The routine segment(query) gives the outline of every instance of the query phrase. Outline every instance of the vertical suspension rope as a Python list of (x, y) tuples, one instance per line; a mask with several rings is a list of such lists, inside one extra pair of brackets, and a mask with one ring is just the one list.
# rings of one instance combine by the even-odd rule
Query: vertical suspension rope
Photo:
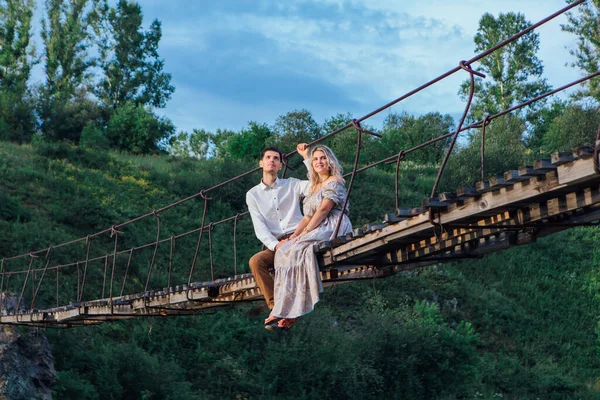
[(448, 150), (441, 165), (436, 178), (430, 197), (434, 197), (438, 187), (441, 177), (443, 173), (448, 160), (451, 154), (469, 110), (473, 99), (475, 86), (474, 77), (476, 75), (485, 78), (485, 75), (474, 70), (462, 60), (459, 64), (461, 68), (468, 72), (470, 77), (470, 89), (468, 101), (461, 119)]
[(81, 302), (82, 300), (86, 280), (87, 272), (89, 261), (89, 256), (91, 244), (91, 238), (89, 234), (86, 239), (86, 256), (84, 269), (83, 273), (81, 290), (80, 292), (78, 301)]
[[(474, 76), (477, 75), (483, 78), (486, 78), (484, 74), (474, 71), (470, 66), (465, 64), (465, 61), (461, 61), (459, 64), (461, 68), (469, 73), (470, 81), (470, 88), (469, 97), (466, 106), (459, 124), (457, 128), (447, 152), (441, 165), (434, 183), (430, 197), (434, 197), (449, 158), (451, 154), (469, 110), (474, 96), (475, 85)], [(433, 209), (430, 208), (428, 217), (429, 221), (433, 226), (436, 239), (439, 243), (440, 237), (444, 231), (441, 221), (441, 214), (438, 214), (439, 221), (437, 223), (435, 220)], [(438, 235), (436, 228), (439, 228), (440, 234)]]
[(283, 160), (281, 160), (284, 165), (284, 168), (282, 172), (282, 179), (285, 178), (286, 173), (288, 168), (288, 161), (289, 155), (286, 154), (281, 156), (285, 159)]
[[(46, 262), (45, 266), (43, 270), (42, 275), (38, 284), (37, 288), (34, 293), (32, 299), (30, 309), (33, 310), (34, 308), (35, 302), (41, 286), (47, 270), (50, 262), (50, 255), (53, 248), (54, 247), (50, 246), (45, 256)], [(32, 287), (33, 289), (33, 284)]]
[(101, 298), (104, 299), (105, 297), (105, 291), (106, 281), (107, 275), (108, 261), (109, 254), (106, 254), (105, 259), (104, 268), (103, 281), (102, 290), (102, 294)]
[(486, 128), (490, 123), (490, 116), (487, 112), (484, 116), (484, 119), (481, 126), (482, 131), (481, 144), (481, 180), (484, 181), (485, 179), (485, 171), (484, 167), (485, 161), (485, 144)]
[(5, 291), (8, 292), (9, 282), (11, 275), (12, 277), (12, 272), (10, 272), (7, 274), (6, 287)]
[(56, 269), (56, 306), (58, 309), (59, 305), (59, 277), (60, 267), (59, 265)]
[(30, 273), (31, 273), (31, 269), (34, 259), (39, 258), (38, 256), (33, 255), (33, 253), (29, 253), (30, 257), (31, 257), (29, 265), (24, 283), (17, 304), (16, 311), (17, 313), (20, 308), (20, 307), (24, 293), (26, 286), (28, 282)]
[(240, 217), (239, 213), (235, 216), (234, 220), (233, 235), (233, 247), (234, 267), (234, 275), (237, 275), (237, 226), (237, 222)]
[(600, 125), (599, 125), (595, 143), (594, 144), (594, 151), (593, 155), (594, 159), (594, 167), (597, 174), (600, 174), (600, 162), (599, 158), (600, 144)]
[(126, 268), (122, 285), (120, 293), (120, 296), (123, 296), (125, 286), (127, 278), (130, 265), (132, 260), (133, 252), (134, 249), (132, 248), (131, 247)]
[(113, 292), (114, 276), (116, 263), (117, 253), (118, 237), (120, 232), (115, 229), (114, 231), (115, 237), (113, 251), (113, 255), (111, 277), (110, 281), (109, 294), (110, 302), (112, 306), (112, 303)]
[(209, 257), (210, 265), (211, 277), (211, 281), (214, 281), (214, 270), (213, 257), (212, 236), (212, 232), (214, 228), (214, 224), (211, 222), (208, 227), (209, 243)]
[(398, 153), (397, 161), (396, 159), (395, 180), (395, 191), (396, 209), (397, 214), (399, 211), (399, 169), (400, 163), (404, 160), (406, 156), (406, 152), (403, 150)]
[(336, 224), (336, 227), (332, 238), (334, 239), (337, 238), (341, 223), (344, 216), (352, 188), (355, 177), (360, 155), (361, 147), (362, 133), (363, 129), (361, 128), (360, 124), (357, 120), (353, 120), (352, 123), (356, 129), (357, 133), (357, 144), (355, 156), (354, 164), (349, 185), (348, 184), (347, 195), (344, 202), (341, 213)]
[(204, 229), (205, 225), (205, 220), (208, 200), (211, 199), (206, 196), (203, 190), (200, 195), (204, 200), (204, 207), (203, 211), (201, 224), (199, 236), (192, 264), (190, 270), (188, 281), (188, 285), (190, 285), (192, 281), (195, 267), (202, 239)]
[(148, 290), (149, 283), (152, 272), (156, 257), (157, 251), (159, 245), (161, 228), (161, 222), (160, 217), (157, 211), (155, 210), (154, 209), (153, 213), (157, 219), (157, 234), (156, 239), (155, 246), (148, 273), (144, 291)]
[[(8, 293), (9, 282), (12, 275), (12, 273), (8, 273), (6, 281), (6, 293)], [(6, 308), (6, 312), (8, 315), (8, 304)]]
[(0, 265), (1, 273), (2, 275), (0, 283), (0, 314), (2, 313), (4, 305), (5, 299), (5, 295), (3, 289), (4, 285), (5, 271), (5, 258), (3, 258)]
[(77, 267), (77, 294), (76, 299), (79, 299), (80, 293), (80, 287), (81, 281), (80, 283), (81, 276), (81, 272), (80, 263), (78, 260), (76, 265)]
[(174, 236), (171, 236), (170, 241), (170, 256), (169, 260), (168, 277), (167, 287), (170, 288), (171, 286), (171, 278), (173, 261), (174, 243)]

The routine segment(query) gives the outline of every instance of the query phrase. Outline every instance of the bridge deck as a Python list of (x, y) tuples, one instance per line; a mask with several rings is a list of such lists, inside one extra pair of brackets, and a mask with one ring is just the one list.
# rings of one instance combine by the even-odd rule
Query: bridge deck
[[(385, 216), (382, 223), (355, 230), (352, 234), (318, 245), (316, 250), (321, 268), (321, 276), (326, 287), (344, 282), (362, 279), (384, 278), (396, 273), (438, 263), (474, 257), (533, 242), (536, 238), (576, 226), (600, 220), (600, 180), (591, 150), (583, 148), (571, 154), (557, 153), (549, 160), (539, 160), (532, 166), (509, 171), (500, 177), (477, 183), (474, 188), (462, 188), (453, 193), (442, 193), (439, 198), (425, 200), (423, 209), (399, 210)], [(62, 307), (0, 314), (0, 323), (41, 326), (54, 325), (68, 327), (101, 323), (105, 321), (147, 316), (186, 315), (198, 313), (205, 309), (239, 304), (263, 298), (251, 274), (245, 274), (208, 282), (179, 285), (161, 290), (71, 304)], [(430, 222), (430, 212), (436, 224)]]

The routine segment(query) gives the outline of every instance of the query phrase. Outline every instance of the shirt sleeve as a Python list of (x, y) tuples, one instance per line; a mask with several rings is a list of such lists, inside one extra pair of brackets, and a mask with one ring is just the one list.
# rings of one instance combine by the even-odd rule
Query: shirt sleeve
[(290, 185), (292, 185), (294, 193), (298, 196), (301, 197), (305, 197), (308, 195), (310, 182), (307, 180), (301, 180), (294, 178), (288, 178)]
[(268, 248), (274, 251), (276, 246), (279, 242), (275, 236), (271, 233), (267, 226), (265, 222), (264, 217), (260, 212), (257, 205), (256, 200), (251, 194), (250, 192), (246, 192), (246, 202), (252, 221), (256, 237)]
[[(299, 187), (301, 191), (301, 195), (304, 197), (308, 196), (309, 192), (310, 182), (309, 180), (301, 180), (299, 186)], [(307, 171), (310, 171), (310, 166), (311, 160), (309, 159), (305, 159), (304, 161), (303, 159), (303, 163), (307, 169)]]

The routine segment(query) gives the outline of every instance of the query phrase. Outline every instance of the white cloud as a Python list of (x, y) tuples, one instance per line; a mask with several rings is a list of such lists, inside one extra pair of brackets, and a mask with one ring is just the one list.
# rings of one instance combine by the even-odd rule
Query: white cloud
[[(199, 17), (193, 26), (167, 21), (164, 25), (165, 45), (200, 53), (205, 47), (208, 34), (216, 32), (259, 35), (275, 46), (279, 54), (255, 54), (252, 48), (245, 49), (244, 57), (254, 57), (252, 61), (265, 68), (318, 78), (347, 91), (349, 98), (365, 106), (365, 110), (337, 110), (357, 113), (374, 109), (457, 66), (460, 59), (470, 59), (474, 54), (473, 37), (477, 31), (479, 18), (487, 11), (495, 15), (501, 12), (519, 11), (534, 23), (565, 6), (564, 0), (511, 0), (488, 2), (469, 0), (425, 0), (414, 2), (391, 0), (304, 0), (292, 3), (265, 1), (258, 3), (256, 11), (243, 13), (232, 11)], [(541, 38), (539, 56), (545, 64), (545, 75), (555, 87), (577, 78), (579, 72), (564, 65), (572, 59), (566, 47), (574, 42), (570, 35), (561, 31), (560, 24), (567, 20), (561, 16), (538, 29)], [(464, 105), (456, 95), (460, 84), (468, 75), (460, 71), (451, 77), (440, 82), (397, 107), (416, 113), (435, 111), (454, 114), (462, 112)], [(240, 105), (247, 113), (255, 113), (253, 119), (269, 122), (270, 105)], [(199, 98), (212, 102), (211, 108), (220, 103), (217, 94), (203, 94)], [(180, 100), (182, 88), (178, 88), (172, 103), (188, 104)], [(312, 107), (298, 99), (298, 104), (290, 105), (290, 109)], [(337, 15), (323, 16), (322, 3), (333, 7), (325, 9)], [(317, 10), (312, 16), (307, 10)], [(275, 8), (278, 12), (264, 12)], [(177, 125), (189, 125), (178, 121)], [(200, 121), (194, 126), (203, 126)], [(193, 87), (185, 91), (193, 92)]]

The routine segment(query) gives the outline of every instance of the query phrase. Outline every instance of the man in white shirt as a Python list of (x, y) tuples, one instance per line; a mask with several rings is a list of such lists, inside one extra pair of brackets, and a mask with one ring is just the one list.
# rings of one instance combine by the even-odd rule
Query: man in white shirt
[[(301, 201), (308, 193), (309, 181), (303, 181), (295, 178), (279, 179), (277, 175), (282, 166), (282, 154), (277, 148), (269, 147), (262, 151), (259, 165), (263, 171), (263, 176), (261, 182), (246, 193), (246, 201), (257, 238), (265, 245), (266, 249), (254, 255), (249, 261), (250, 268), (255, 279), (264, 296), (268, 307), (272, 310), (274, 303), (274, 283), (270, 272), (273, 268), (275, 253), (280, 246), (287, 241), (287, 237), (292, 234), (303, 217), (301, 213)], [(298, 153), (303, 156), (306, 165), (308, 156), (308, 146), (302, 143), (297, 146)]]

